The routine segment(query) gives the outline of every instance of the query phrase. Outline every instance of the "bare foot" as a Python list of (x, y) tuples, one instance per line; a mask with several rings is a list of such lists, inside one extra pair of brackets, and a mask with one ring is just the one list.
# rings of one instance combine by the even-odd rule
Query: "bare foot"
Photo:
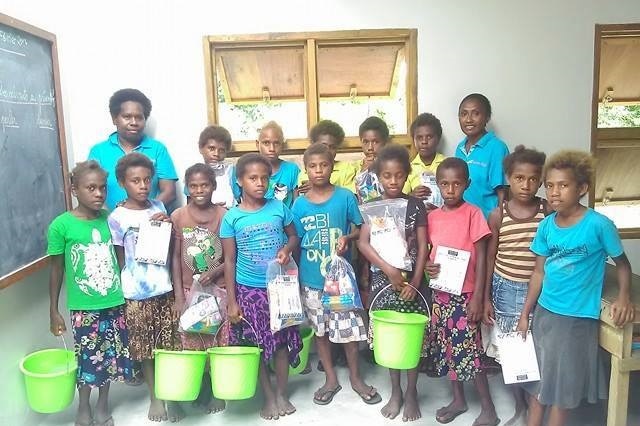
[(280, 394), (276, 394), (276, 402), (280, 416), (288, 415), (293, 414), (296, 410), (295, 406), (290, 402), (287, 396)]
[(264, 404), (260, 412), (261, 417), (266, 420), (275, 420), (279, 419), (279, 412), (277, 404), (275, 399), (270, 400), (265, 400)]
[(421, 413), (418, 402), (417, 398), (417, 394), (414, 390), (410, 392), (406, 392), (404, 396), (404, 403), (403, 420), (404, 422), (417, 420), (421, 418)]
[(90, 409), (81, 409), (79, 405), (75, 420), (75, 426), (91, 426), (94, 420), (93, 419), (92, 414)]
[(226, 402), (223, 400), (217, 399), (219, 398), (212, 397), (208, 404), (206, 406), (206, 410), (209, 414), (212, 413), (217, 413), (223, 411), (226, 407)]
[(514, 416), (505, 423), (505, 426), (525, 426), (526, 424), (527, 414), (526, 410), (520, 410), (515, 413)]
[(164, 401), (156, 399), (153, 399), (150, 403), (148, 414), (148, 419), (152, 421), (159, 422), (168, 420), (167, 413), (165, 408)]
[(436, 420), (440, 423), (449, 423), (451, 422), (460, 415), (466, 412), (469, 408), (465, 404), (461, 405), (455, 402), (457, 401), (452, 401), (448, 406), (442, 407), (436, 411)]
[(473, 423), (473, 426), (495, 426), (499, 424), (500, 420), (497, 416), (496, 411), (490, 412), (481, 411), (480, 415), (477, 417)]
[(390, 419), (394, 419), (398, 415), (403, 404), (403, 399), (401, 394), (395, 395), (392, 393), (391, 397), (387, 404), (381, 409), (381, 414), (386, 418)]
[(170, 422), (174, 423), (179, 421), (183, 419), (186, 415), (184, 411), (179, 402), (171, 401), (167, 401), (166, 406), (167, 416)]

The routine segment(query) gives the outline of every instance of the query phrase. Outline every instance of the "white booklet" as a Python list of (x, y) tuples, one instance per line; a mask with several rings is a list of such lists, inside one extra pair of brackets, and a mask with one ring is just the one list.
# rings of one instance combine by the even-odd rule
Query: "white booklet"
[(456, 295), (461, 294), (465, 278), (470, 257), (470, 252), (444, 246), (437, 246), (434, 263), (440, 264), (440, 272), (437, 278), (429, 280), (429, 286), (434, 289)]
[(161, 265), (166, 265), (171, 237), (172, 226), (170, 222), (160, 221), (149, 221), (141, 223), (135, 248), (135, 260), (142, 263)]
[(497, 340), (500, 356), (504, 381), (505, 384), (521, 383), (541, 380), (532, 334), (528, 330), (526, 340), (523, 341), (522, 337), (518, 332), (504, 333), (499, 333)]

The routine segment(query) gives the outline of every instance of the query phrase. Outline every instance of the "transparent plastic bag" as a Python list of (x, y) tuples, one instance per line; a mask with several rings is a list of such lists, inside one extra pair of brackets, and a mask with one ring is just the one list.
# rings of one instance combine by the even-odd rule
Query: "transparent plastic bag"
[(300, 288), (298, 278), (298, 268), (293, 258), (285, 265), (281, 265), (274, 259), (268, 263), (266, 276), (270, 315), (270, 327), (271, 331), (275, 332), (285, 328), (301, 324), (305, 321), (305, 316), (300, 295)]
[(342, 257), (334, 254), (325, 277), (324, 287), (322, 297), (322, 303), (324, 308), (334, 312), (347, 311), (358, 309), (363, 309), (363, 307), (354, 271), (350, 263)]
[(199, 275), (195, 275), (185, 310), (180, 317), (179, 321), (180, 331), (193, 333), (208, 334), (216, 334), (226, 314), (226, 291), (216, 285), (204, 286), (198, 281)]
[(373, 172), (369, 170), (365, 170), (355, 176), (355, 187), (361, 203), (364, 203), (381, 196), (383, 192), (383, 188), (379, 182), (377, 175)]
[(407, 199), (403, 198), (392, 199), (373, 201), (360, 206), (360, 210), (363, 217), (366, 222), (370, 227), (370, 244), (383, 260), (396, 268), (407, 271), (412, 271), (412, 263), (408, 253), (408, 248), (405, 236), (405, 220), (407, 209)]

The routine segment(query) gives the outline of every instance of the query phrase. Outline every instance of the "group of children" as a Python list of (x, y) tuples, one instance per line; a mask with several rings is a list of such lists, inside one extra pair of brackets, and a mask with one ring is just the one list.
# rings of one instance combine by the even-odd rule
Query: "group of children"
[[(473, 380), (482, 406), (473, 426), (499, 424), (487, 382), (480, 323), (496, 327), (501, 333), (532, 330), (542, 380), (513, 388), (516, 413), (507, 425), (528, 420), (530, 425), (541, 425), (548, 405), (550, 425), (563, 425), (568, 411), (585, 399), (594, 402), (601, 394), (598, 386), (597, 327), (606, 256), (612, 257), (618, 268), (620, 294), (612, 309), (616, 325), (633, 321), (634, 309), (629, 299), (630, 269), (613, 222), (579, 203), (593, 180), (592, 158), (584, 152), (559, 152), (547, 161), (544, 153), (518, 146), (510, 155), (506, 144), (485, 129), (492, 113), (488, 99), (475, 93), (462, 100), (457, 114), (465, 137), (450, 159), (436, 152), (443, 128), (432, 114), (420, 114), (409, 128), (417, 154), (412, 161), (406, 148), (389, 142), (389, 130), (381, 119), (371, 116), (359, 127), (365, 158), (355, 164), (336, 161), (336, 153), (345, 136), (338, 124), (324, 119), (310, 131), (311, 146), (304, 152), (304, 171), (279, 157), (285, 143), (281, 127), (272, 121), (262, 128), (256, 142), (257, 153), (244, 154), (233, 167), (223, 162), (232, 140), (225, 129), (213, 125), (203, 131), (198, 146), (205, 162), (191, 166), (184, 175), (188, 203), (168, 216), (162, 203), (149, 198), (149, 186), (155, 167), (143, 154), (133, 153), (120, 158), (115, 174), (128, 197), (109, 214), (103, 210), (106, 174), (94, 161), (79, 163), (72, 172), (72, 191), (79, 205), (50, 224), (48, 253), (51, 257), (51, 332), (59, 336), (66, 327), (57, 305), (64, 274), (78, 361), (79, 406), (76, 425), (113, 425), (108, 406), (109, 382), (129, 379), (133, 373), (132, 361), (140, 361), (151, 397), (149, 420), (179, 420), (184, 414), (179, 404), (155, 399), (153, 388), (153, 349), (203, 349), (217, 345), (255, 343), (263, 349), (258, 378), (265, 398), (259, 415), (268, 420), (296, 412), (287, 392), (289, 365), (298, 366), (302, 344), (297, 326), (271, 332), (265, 266), (271, 259), (285, 265), (293, 255), (299, 264), (302, 305), (314, 335), (326, 382), (313, 395), (314, 403), (327, 406), (341, 389), (332, 357), (331, 344), (343, 346), (352, 389), (367, 404), (380, 403), (383, 397), (360, 376), (358, 361), (359, 342), (373, 341), (365, 310), (331, 312), (322, 305), (324, 277), (335, 253), (363, 266), (365, 307), (410, 312), (432, 312), (421, 352), (431, 374), (448, 377), (452, 384), (453, 401), (435, 412), (437, 422), (448, 423), (467, 410), (463, 384)], [(411, 267), (402, 269), (389, 263), (371, 244), (370, 225), (364, 221), (359, 206), (370, 201), (407, 199), (403, 234)], [(176, 321), (184, 308), (194, 281), (214, 287), (226, 301), (227, 316), (231, 324), (216, 337), (180, 332)], [(171, 221), (174, 234), (167, 265), (144, 264), (134, 258), (139, 225), (148, 220)], [(434, 254), (442, 246), (467, 251), (470, 257), (460, 296), (429, 288), (428, 281), (441, 273)], [(391, 396), (380, 412), (386, 418), (420, 419), (416, 369), (407, 370), (406, 389), (401, 388), (401, 370), (390, 369)], [(213, 395), (206, 376), (197, 403), (210, 413), (225, 408)], [(89, 396), (92, 388), (100, 388), (95, 411), (90, 407)], [(542, 184), (546, 190), (546, 201), (535, 195)], [(496, 346), (489, 344), (488, 354), (497, 357)], [(275, 387), (267, 365), (272, 359)]]

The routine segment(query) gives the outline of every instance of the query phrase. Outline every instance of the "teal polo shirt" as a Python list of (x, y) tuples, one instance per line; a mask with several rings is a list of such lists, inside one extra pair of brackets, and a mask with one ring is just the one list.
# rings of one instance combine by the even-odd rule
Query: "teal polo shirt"
[[(89, 153), (88, 159), (97, 161), (108, 174), (107, 181), (107, 190), (106, 205), (109, 211), (113, 210), (117, 204), (127, 198), (126, 191), (118, 184), (115, 171), (118, 160), (127, 154), (125, 152), (118, 142), (118, 136), (116, 131), (110, 135), (108, 139), (93, 146)], [(159, 179), (178, 181), (178, 177), (172, 160), (165, 146), (160, 142), (154, 139), (144, 135), (140, 143), (134, 150), (149, 157), (154, 165), (155, 169), (155, 173), (152, 182), (149, 198), (155, 199), (159, 193)]]
[(465, 150), (466, 138), (459, 143), (454, 156), (465, 161), (468, 165), (471, 182), (469, 188), (465, 191), (463, 196), (464, 200), (480, 208), (487, 219), (492, 210), (497, 207), (498, 201), (496, 190), (500, 187), (505, 186), (507, 182), (503, 169), (503, 160), (509, 153), (508, 146), (492, 132), (488, 132), (470, 148), (469, 154)]

